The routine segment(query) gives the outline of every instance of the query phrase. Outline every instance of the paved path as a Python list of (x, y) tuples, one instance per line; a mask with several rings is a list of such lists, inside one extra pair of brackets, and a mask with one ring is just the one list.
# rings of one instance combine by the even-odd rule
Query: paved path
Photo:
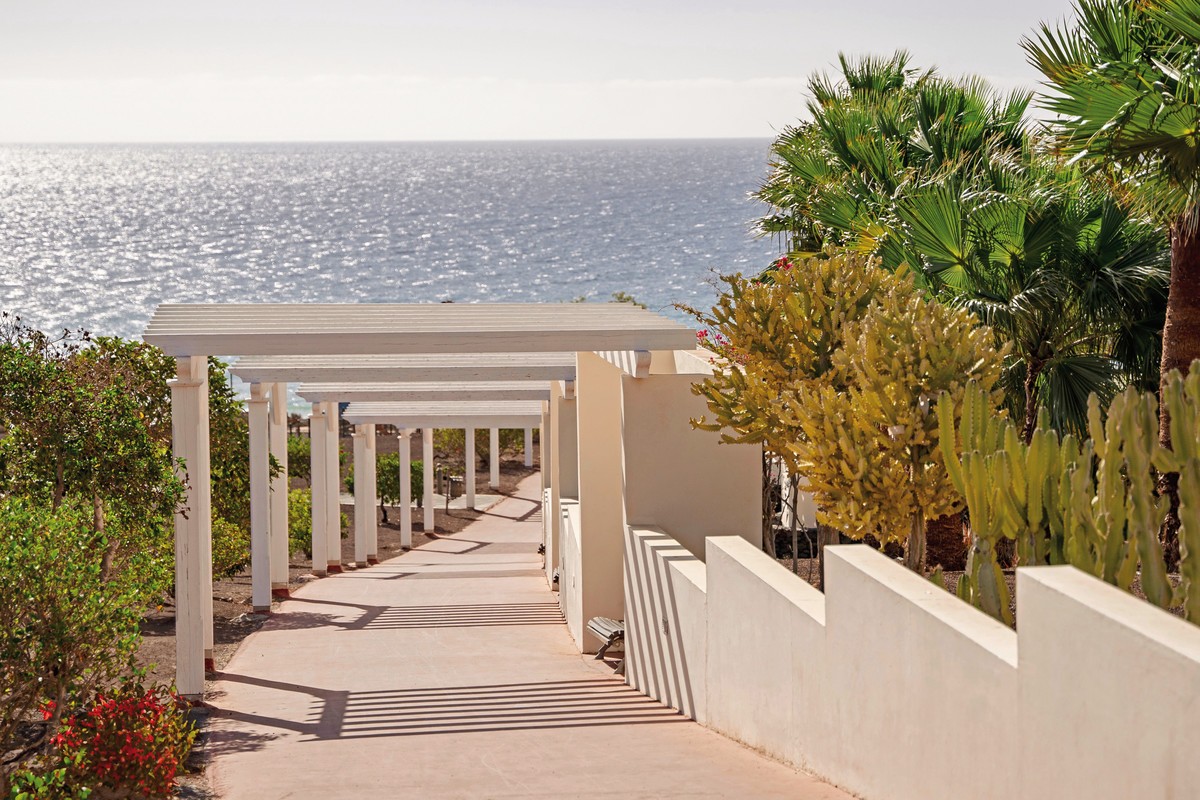
[(631, 690), (598, 663), (577, 654), (541, 570), (537, 475), (522, 485), (519, 497), (504, 501), (466, 529), (372, 568), (330, 577), (305, 586), (241, 646), (212, 690), (211, 773), (218, 796), (226, 800), (286, 798), (596, 798), (773, 798), (842, 800), (846, 795), (722, 737)]

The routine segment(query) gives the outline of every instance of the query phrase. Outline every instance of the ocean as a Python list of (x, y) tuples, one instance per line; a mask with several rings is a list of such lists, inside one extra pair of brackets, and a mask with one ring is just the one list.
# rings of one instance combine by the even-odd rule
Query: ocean
[(768, 140), (586, 141), (582, 142), (0, 146), (0, 307), (43, 329), (84, 328), (96, 334), (136, 337), (159, 302), (512, 302), (607, 301), (614, 292), (626, 292), (655, 310), (683, 319), (671, 304), (711, 305), (715, 274), (759, 270), (776, 255), (777, 244), (753, 236), (750, 223), (762, 210), (749, 196), (767, 173)]

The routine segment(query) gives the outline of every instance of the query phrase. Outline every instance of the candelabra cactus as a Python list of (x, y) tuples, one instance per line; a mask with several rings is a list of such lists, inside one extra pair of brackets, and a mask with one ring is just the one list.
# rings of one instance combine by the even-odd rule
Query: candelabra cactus
[[(1070, 564), (1127, 590), (1137, 577), (1148, 600), (1163, 607), (1182, 604), (1189, 619), (1200, 620), (1200, 365), (1200, 361), (1186, 380), (1176, 373), (1169, 377), (1164, 396), (1170, 415), (1175, 445), (1171, 451), (1157, 445), (1158, 408), (1155, 396), (1130, 389), (1115, 398), (1103, 416), (1096, 396), (1089, 398), (1089, 439), (1081, 443), (1070, 435), (1059, 438), (1042, 417), (1028, 446), (1010, 421), (987, 410), (983, 389), (968, 387), (958, 432), (939, 400), (940, 443), (950, 479), (966, 501), (970, 515), (971, 545), (967, 570), (958, 587), (959, 596), (999, 619), (1011, 622), (1007, 588), (996, 559), (996, 545), (1002, 538), (1015, 539), (1020, 564)], [(1156, 474), (1166, 470), (1180, 473), (1182, 566), (1180, 586), (1174, 587), (1167, 575), (1158, 535), (1168, 509), (1168, 500), (1155, 492)]]

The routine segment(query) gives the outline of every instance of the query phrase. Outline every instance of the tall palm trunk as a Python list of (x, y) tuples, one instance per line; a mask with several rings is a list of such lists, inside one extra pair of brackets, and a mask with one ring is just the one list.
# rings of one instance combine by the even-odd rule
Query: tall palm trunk
[(1025, 417), (1023, 429), (1023, 439), (1026, 444), (1030, 443), (1036, 428), (1038, 415), (1037, 381), (1045, 366), (1044, 362), (1032, 359), (1026, 360), (1026, 375), (1024, 383), (1025, 409)]
[[(1180, 219), (1171, 227), (1171, 274), (1162, 344), (1160, 396), (1170, 371), (1176, 369), (1186, 375), (1193, 360), (1200, 358), (1200, 230), (1188, 220)], [(1178, 528), (1178, 473), (1167, 473), (1160, 478), (1159, 490), (1170, 497), (1171, 507), (1162, 530), (1163, 544), (1169, 568), (1174, 569), (1179, 562)], [(1160, 444), (1168, 448), (1171, 443), (1170, 422), (1166, 406), (1160, 403)]]

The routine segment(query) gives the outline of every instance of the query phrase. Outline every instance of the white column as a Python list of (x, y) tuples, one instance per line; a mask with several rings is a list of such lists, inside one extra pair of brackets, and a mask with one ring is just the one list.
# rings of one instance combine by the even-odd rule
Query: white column
[(337, 402), (326, 402), (327, 441), (326, 477), (330, 501), (326, 508), (327, 520), (327, 570), (331, 573), (338, 573), (342, 571), (341, 517), (341, 503), (340, 499), (342, 487), (340, 472), (340, 423)]
[(270, 519), (269, 528), (270, 576), (272, 594), (277, 597), (288, 597), (288, 566), (290, 554), (289, 539), (288, 501), (289, 483), (288, 472), (287, 383), (274, 383), (271, 390), (270, 453), (279, 465), (280, 473), (271, 481)]
[(314, 403), (309, 421), (311, 470), (310, 478), (311, 486), (311, 532), (312, 572), (322, 578), (327, 574), (327, 513), (326, 513), (328, 485), (326, 478), (327, 450), (326, 440), (328, 428), (326, 420), (326, 411), (323, 404)]
[(182, 506), (175, 516), (176, 686), (178, 693), (191, 698), (201, 698), (204, 688), (205, 648), (204, 592), (211, 596), (211, 555), (205, 570), (203, 539), (204, 522), (210, 515), (209, 494), (203, 490), (210, 482), (209, 462), (206, 457), (206, 426), (201, 425), (201, 413), (207, 409), (207, 359), (201, 356), (177, 358), (177, 378), (170, 382), (172, 412), (173, 456), (183, 462), (186, 491)]
[(476, 429), (472, 427), (465, 430), (465, 448), (464, 457), (465, 461), (464, 470), (465, 495), (466, 508), (471, 509), (476, 509), (476, 450), (475, 441)]
[(368, 515), (373, 519), (374, 509), (369, 497), (368, 483), (369, 479), (367, 464), (368, 457), (367, 446), (366, 425), (359, 424), (352, 436), (354, 467), (354, 510), (355, 514), (354, 535), (355, 566), (362, 568), (367, 566), (368, 529)]
[(490, 471), (489, 486), (493, 489), (498, 488), (500, 483), (500, 463), (499, 428), (491, 428), (489, 444), (490, 455), (489, 459)]
[(269, 413), (266, 387), (258, 382), (250, 386), (250, 396), (248, 401), (250, 510), (252, 607), (255, 612), (270, 611), (271, 595), (269, 536), (270, 508), (269, 463)]
[(427, 427), (422, 429), (423, 459), (423, 496), (423, 504), (424, 508), (423, 521), (424, 532), (427, 534), (433, 531), (435, 527), (435, 520), (433, 494), (434, 485), (433, 454), (433, 429)]
[(206, 670), (215, 671), (214, 649), (212, 569), (211, 504), (211, 462), (210, 437), (208, 365), (206, 356), (198, 368), (203, 376), (203, 390), (200, 395), (199, 434), (198, 462), (201, 466), (204, 476), (197, 484), (197, 506), (200, 516), (203, 590), (201, 600), (201, 606), (204, 647), (204, 665)]
[(368, 566), (378, 564), (378, 523), (375, 509), (379, 504), (377, 485), (377, 433), (375, 424), (367, 424), (366, 428), (367, 454), (367, 470), (369, 474), (369, 482), (370, 512), (368, 516), (367, 537), (367, 560)]
[(529, 467), (533, 466), (533, 428), (526, 428), (524, 432), (524, 466)]
[(550, 423), (550, 402), (543, 402), (542, 407), (541, 424), (539, 428), (539, 468), (541, 475), (541, 484), (543, 492), (550, 488), (550, 479), (552, 468), (552, 449), (550, 441), (552, 427)]
[(400, 502), (401, 514), (401, 546), (404, 551), (412, 548), (412, 512), (410, 430), (400, 428), (398, 437)]

